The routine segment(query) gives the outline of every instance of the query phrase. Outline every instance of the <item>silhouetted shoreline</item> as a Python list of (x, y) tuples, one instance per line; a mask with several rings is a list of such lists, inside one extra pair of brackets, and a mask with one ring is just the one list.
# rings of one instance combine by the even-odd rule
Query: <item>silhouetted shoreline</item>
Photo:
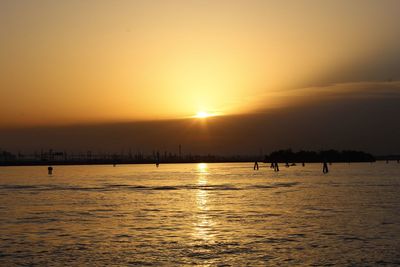
[(294, 152), (290, 149), (285, 150), (279, 150), (263, 156), (259, 155), (243, 155), (229, 156), (207, 155), (178, 155), (165, 152), (164, 154), (156, 152), (146, 155), (142, 153), (132, 154), (100, 154), (96, 155), (91, 153), (81, 154), (68, 154), (64, 152), (53, 152), (52, 150), (31, 155), (15, 154), (4, 151), (0, 151), (0, 166), (38, 166), (61, 165), (105, 165), (138, 164), (153, 164), (157, 163), (162, 164), (187, 163), (200, 163), (204, 162), (211, 163), (258, 162), (271, 163), (298, 164), (327, 162), (332, 163), (373, 162), (378, 160), (383, 161), (399, 161), (400, 155), (380, 156), (375, 157), (368, 153), (360, 151), (345, 150), (343, 151), (332, 150), (314, 151), (302, 151)]

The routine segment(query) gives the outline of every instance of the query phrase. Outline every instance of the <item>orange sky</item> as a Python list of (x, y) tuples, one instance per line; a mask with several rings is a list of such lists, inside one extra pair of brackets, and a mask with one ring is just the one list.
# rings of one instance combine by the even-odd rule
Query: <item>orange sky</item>
[(339, 84), (340, 91), (352, 90), (355, 84), (375, 83), (398, 78), (398, 66), (391, 63), (397, 60), (400, 43), (400, 1), (377, 1), (182, 1), (13, 1), (2, 0), (0, 4), (0, 126), (22, 126), (166, 119), (177, 119), (192, 116), (200, 111), (226, 115), (249, 113), (287, 106), (298, 95), (305, 96), (318, 94), (326, 83)]

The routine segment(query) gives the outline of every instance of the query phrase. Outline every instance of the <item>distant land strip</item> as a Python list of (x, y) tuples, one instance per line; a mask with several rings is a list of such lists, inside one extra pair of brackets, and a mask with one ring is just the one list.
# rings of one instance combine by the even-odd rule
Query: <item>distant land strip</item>
[(394, 160), (399, 162), (400, 155), (378, 156), (374, 156), (368, 153), (360, 151), (348, 150), (339, 151), (335, 150), (308, 151), (302, 150), (294, 153), (291, 149), (279, 150), (266, 155), (242, 155), (230, 156), (206, 155), (194, 155), (190, 154), (184, 155), (168, 153), (168, 152), (161, 153), (155, 150), (152, 154), (137, 153), (105, 154), (94, 154), (91, 152), (75, 154), (73, 153), (59, 152), (51, 150), (44, 152), (29, 154), (13, 153), (5, 151), (0, 151), (0, 166), (36, 166), (59, 165), (92, 165), (125, 164), (161, 164), (184, 163), (222, 163), (245, 162), (283, 163), (290, 164), (296, 163), (345, 162), (374, 162), (378, 160), (383, 160), (390, 161)]

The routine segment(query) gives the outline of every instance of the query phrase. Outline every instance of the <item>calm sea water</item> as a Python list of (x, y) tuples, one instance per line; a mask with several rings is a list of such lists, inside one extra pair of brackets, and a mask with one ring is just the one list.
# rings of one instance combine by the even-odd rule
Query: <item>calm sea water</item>
[(332, 164), (329, 174), (323, 176), (321, 164), (311, 164), (286, 168), (281, 165), (281, 172), (275, 173), (264, 164), (259, 171), (253, 171), (251, 163), (229, 164), (181, 164), (161, 165), (158, 169), (153, 165), (87, 166), (56, 166), (52, 176), (47, 176), (47, 167), (0, 167), (0, 266), (161, 266), (190, 265), (213, 266), (260, 266), (271, 265), (350, 266), (400, 265), (400, 163)]

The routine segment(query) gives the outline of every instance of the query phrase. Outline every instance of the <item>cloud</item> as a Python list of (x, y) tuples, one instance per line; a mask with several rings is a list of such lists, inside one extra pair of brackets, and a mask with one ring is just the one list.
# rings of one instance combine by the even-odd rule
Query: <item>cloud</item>
[[(333, 101), (337, 102), (342, 101), (346, 101), (350, 99), (356, 100), (367, 99), (377, 99), (393, 98), (397, 99), (400, 98), (400, 81), (391, 81), (377, 82), (361, 81), (363, 82), (358, 82), (336, 83), (307, 87), (293, 89), (280, 92), (273, 92), (269, 97), (274, 98), (276, 103), (280, 103), (277, 107), (283, 108), (299, 106), (315, 105), (322, 102), (328, 102)], [(264, 106), (259, 110), (264, 110), (266, 111), (270, 108)]]

